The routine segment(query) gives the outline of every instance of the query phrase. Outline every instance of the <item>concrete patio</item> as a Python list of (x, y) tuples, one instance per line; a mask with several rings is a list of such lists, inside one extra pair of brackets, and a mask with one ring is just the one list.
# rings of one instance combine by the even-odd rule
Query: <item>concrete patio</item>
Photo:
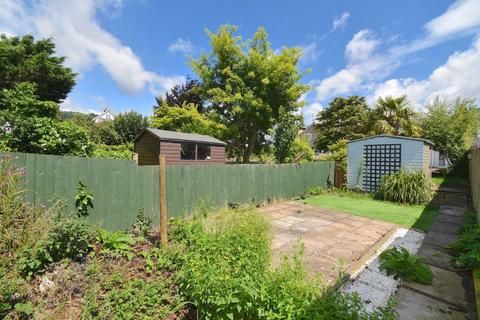
[(273, 244), (274, 260), (277, 264), (281, 254), (291, 252), (296, 242), (301, 239), (305, 246), (305, 260), (307, 265), (312, 271), (321, 273), (326, 283), (332, 284), (338, 276), (340, 271), (351, 274), (357, 271), (363, 264), (389, 237), (398, 227), (393, 224), (361, 217), (328, 209), (319, 208), (291, 201), (272, 205), (259, 209), (271, 218), (275, 233)]

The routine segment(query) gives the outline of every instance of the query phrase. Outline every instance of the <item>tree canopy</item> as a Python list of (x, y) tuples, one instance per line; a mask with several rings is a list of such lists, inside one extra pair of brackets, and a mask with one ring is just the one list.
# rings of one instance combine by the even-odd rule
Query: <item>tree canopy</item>
[(480, 127), (480, 113), (474, 99), (457, 98), (453, 103), (446, 100), (437, 99), (427, 107), (427, 113), (423, 118), (422, 124), (423, 136), (435, 143), (435, 148), (442, 152), (454, 164), (461, 159), (466, 152), (471, 148), (473, 140)]
[(417, 137), (421, 136), (421, 128), (415, 120), (416, 112), (410, 108), (407, 97), (405, 96), (395, 97), (388, 96), (378, 98), (375, 109), (371, 112), (372, 130), (372, 134), (380, 134), (401, 135)]
[(298, 115), (286, 112), (281, 108), (277, 124), (275, 128), (274, 138), (275, 156), (277, 162), (282, 163), (286, 161), (289, 157), (293, 145), (295, 140), (299, 133), (299, 129), (303, 123), (303, 119), (301, 115)]
[(119, 136), (122, 143), (129, 143), (133, 142), (134, 138), (139, 134), (142, 129), (148, 127), (148, 119), (139, 113), (134, 111), (119, 113), (115, 118), (113, 122), (113, 126), (115, 130)]
[(30, 82), (36, 86), (36, 92), (38, 100), (47, 101), (60, 102), (65, 99), (74, 86), (76, 75), (71, 69), (63, 65), (65, 58), (56, 56), (55, 45), (51, 39), (35, 40), (30, 34), (22, 37), (8, 37), (2, 34), (0, 37), (0, 91), (4, 89), (12, 89), (18, 84), (24, 82)]
[(369, 111), (365, 96), (351, 96), (346, 98), (340, 97), (335, 98), (330, 102), (326, 108), (319, 113), (316, 119), (316, 130), (318, 135), (317, 140), (317, 148), (321, 150), (328, 150), (329, 146), (343, 139), (355, 139), (363, 137), (367, 132), (367, 126)]
[(237, 34), (237, 26), (225, 25), (220, 27), (217, 33), (207, 32), (210, 38), (211, 50), (210, 54), (204, 54), (197, 60), (191, 60), (191, 66), (202, 82), (202, 93), (211, 109), (217, 113), (220, 121), (226, 128), (225, 136), (230, 142), (230, 153), (237, 158), (241, 157), (244, 162), (248, 162), (259, 141), (264, 140), (265, 135), (273, 128), (278, 121), (281, 106), (287, 112), (293, 112), (304, 104), (300, 99), (303, 93), (307, 92), (308, 86), (299, 82), (303, 74), (297, 68), (299, 59), (301, 55), (301, 49), (283, 47), (279, 53), (275, 52), (268, 41), (266, 32), (263, 28), (259, 28), (250, 40), (244, 41)]
[(185, 103), (181, 106), (175, 106), (171, 107), (165, 104), (155, 109), (151, 121), (152, 127), (165, 130), (175, 131), (189, 133), (195, 133), (214, 136), (222, 140), (225, 130), (225, 126), (217, 121), (215, 113), (207, 113), (205, 114), (199, 113), (195, 105)]
[(181, 106), (185, 104), (194, 104), (197, 108), (200, 113), (204, 112), (204, 102), (201, 96), (202, 91), (201, 82), (198, 80), (187, 78), (186, 83), (179, 85), (175, 85), (170, 91), (165, 93), (165, 98), (161, 96), (156, 97), (157, 106), (155, 108), (160, 106), (165, 105), (172, 107), (176, 107)]

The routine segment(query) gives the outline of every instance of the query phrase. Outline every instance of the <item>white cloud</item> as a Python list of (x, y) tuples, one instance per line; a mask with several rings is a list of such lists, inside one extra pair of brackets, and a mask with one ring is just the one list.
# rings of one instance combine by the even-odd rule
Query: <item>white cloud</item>
[(190, 40), (185, 40), (181, 38), (179, 38), (173, 43), (168, 47), (168, 51), (172, 53), (180, 52), (181, 53), (187, 54), (192, 52), (194, 48), (194, 47)]
[(476, 32), (480, 26), (480, 0), (459, 0), (449, 7), (446, 12), (427, 23), (425, 26), (430, 38), (437, 39), (451, 36), (460, 33), (472, 31), (476, 28)]
[[(140, 59), (131, 48), (125, 45), (117, 38), (101, 27), (96, 19), (96, 10), (105, 10), (109, 8), (114, 11), (120, 9), (122, 2), (118, 0), (84, 0), (80, 1), (44, 0), (36, 0), (29, 6), (16, 4), (12, 6), (10, 0), (0, 0), (2, 9), (0, 17), (0, 25), (12, 29), (18, 34), (30, 32), (39, 37), (53, 37), (59, 54), (67, 57), (66, 64), (76, 71), (81, 72), (98, 64), (102, 66), (123, 92), (130, 94), (135, 94), (147, 87), (153, 92), (169, 90), (171, 84), (184, 79), (178, 76), (170, 77), (159, 75), (151, 71), (146, 70)], [(22, 26), (15, 23), (20, 17)], [(5, 8), (2, 4), (8, 4)]]
[(349, 63), (353, 63), (365, 60), (369, 58), (381, 42), (377, 39), (376, 40), (374, 33), (370, 30), (366, 29), (360, 31), (356, 33), (352, 39), (347, 45), (345, 50), (345, 54), (347, 59)]
[(317, 42), (313, 42), (303, 47), (302, 51), (302, 55), (300, 59), (302, 63), (316, 62), (318, 58), (319, 58), (323, 51), (323, 50), (318, 49), (318, 45)]
[(333, 22), (332, 23), (332, 31), (334, 31), (337, 29), (345, 26), (347, 22), (350, 15), (350, 13), (349, 12), (345, 12), (339, 17), (334, 18)]
[(355, 34), (351, 41), (347, 44), (345, 53), (348, 63), (346, 67), (331, 76), (324, 79), (317, 84), (315, 88), (316, 96), (316, 101), (322, 101), (335, 95), (347, 93), (356, 90), (366, 89), (368, 82), (387, 76), (394, 68), (398, 66), (398, 61), (391, 55), (384, 55), (376, 53), (375, 50), (380, 43), (372, 32), (368, 30), (362, 30)]
[(102, 112), (99, 110), (97, 110), (83, 106), (75, 102), (73, 98), (67, 97), (60, 105), (60, 109), (63, 111), (72, 111), (84, 113), (90, 113), (99, 114)]
[(396, 96), (406, 94), (413, 105), (421, 106), (431, 101), (434, 97), (438, 96), (446, 98), (461, 96), (480, 99), (480, 83), (477, 78), (480, 73), (480, 38), (477, 38), (469, 49), (462, 52), (456, 52), (450, 56), (445, 64), (435, 69), (427, 79), (421, 80), (417, 80), (413, 78), (399, 79), (391, 79), (380, 84), (376, 89), (374, 93), (374, 98), (381, 96), (390, 95)]
[(479, 96), (480, 89), (474, 77), (479, 72), (480, 60), (478, 56), (478, 43), (464, 53), (456, 53), (451, 56), (446, 64), (438, 68), (427, 80), (419, 81), (411, 78), (405, 79), (393, 79), (383, 82), (392, 72), (402, 64), (402, 60), (421, 50), (435, 45), (450, 38), (480, 31), (480, 0), (460, 0), (451, 6), (441, 15), (433, 19), (425, 24), (426, 33), (422, 36), (409, 43), (398, 45), (391, 45), (379, 53), (380, 42), (370, 30), (362, 30), (356, 33), (345, 49), (346, 66), (334, 74), (321, 80), (315, 87), (316, 101), (321, 103), (335, 95), (356, 92), (370, 94), (372, 98), (376, 96), (389, 94), (391, 95), (408, 94), (415, 104), (435, 95), (453, 95), (460, 94), (468, 96)]

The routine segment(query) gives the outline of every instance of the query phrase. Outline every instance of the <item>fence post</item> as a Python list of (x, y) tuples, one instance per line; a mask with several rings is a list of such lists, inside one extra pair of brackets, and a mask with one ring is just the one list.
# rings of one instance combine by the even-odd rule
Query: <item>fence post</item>
[(161, 154), (159, 157), (159, 178), (160, 200), (160, 224), (161, 242), (162, 246), (168, 245), (167, 224), (167, 213), (166, 190), (166, 176), (165, 159), (165, 155)]
[(335, 162), (335, 166), (334, 173), (335, 171), (334, 178), (334, 186), (337, 188), (342, 188), (345, 182), (344, 179), (344, 173), (341, 167), (341, 161), (337, 160)]

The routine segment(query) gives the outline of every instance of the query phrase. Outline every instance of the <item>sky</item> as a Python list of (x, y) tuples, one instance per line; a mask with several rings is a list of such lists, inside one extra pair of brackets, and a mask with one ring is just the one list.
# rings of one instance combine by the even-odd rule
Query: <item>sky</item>
[(329, 1), (307, 0), (284, 1), (274, 0), (250, 0), (236, 1), (214, 0), (193, 1), (133, 0), (84, 0), (80, 1), (58, 0), (0, 0), (0, 33), (19, 36), (29, 34), (42, 38), (49, 37), (54, 40), (58, 54), (66, 57), (66, 65), (78, 73), (77, 84), (61, 106), (63, 110), (98, 112), (107, 107), (116, 112), (134, 110), (150, 116), (157, 95), (161, 95), (172, 86), (195, 76), (188, 64), (189, 59), (198, 57), (202, 52), (209, 52), (210, 48), (206, 30), (215, 31), (223, 24), (239, 25), (239, 35), (248, 40), (260, 26), (266, 27), (273, 49), (279, 49), (284, 46), (304, 48), (298, 69), (311, 71), (301, 79), (312, 88), (303, 98), (306, 106), (302, 109), (306, 124), (334, 97), (356, 94), (365, 96), (372, 105), (377, 97), (407, 95), (412, 106), (421, 111), (436, 96), (452, 99), (458, 96), (480, 98), (480, 0), (408, 0), (396, 1), (374, 0), (349, 0)]

